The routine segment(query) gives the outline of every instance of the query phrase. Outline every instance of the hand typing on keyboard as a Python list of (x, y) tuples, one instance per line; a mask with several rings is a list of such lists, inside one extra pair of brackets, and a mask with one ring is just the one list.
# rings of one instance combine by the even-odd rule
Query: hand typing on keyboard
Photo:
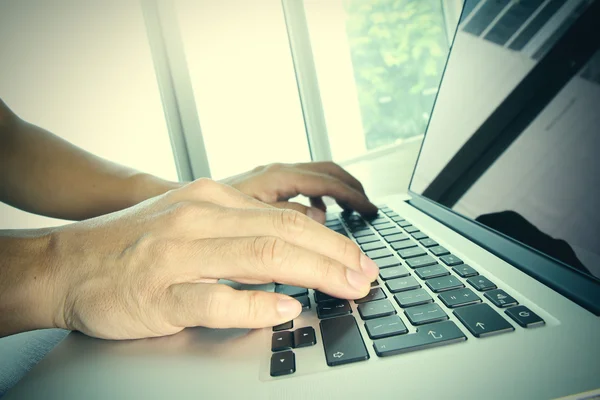
[[(40, 268), (38, 279), (46, 283), (36, 295), (38, 300), (36, 314), (45, 317), (36, 327), (58, 327), (76, 330), (98, 338), (129, 339), (173, 334), (188, 326), (257, 328), (277, 325), (297, 317), (301, 310), (300, 302), (284, 294), (255, 291), (238, 291), (217, 282), (220, 278), (246, 283), (276, 282), (316, 289), (340, 298), (355, 299), (365, 296), (379, 271), (375, 263), (365, 256), (351, 240), (296, 211), (280, 209), (259, 201), (229, 186), (206, 179), (201, 179), (116, 213), (53, 229), (48, 235), (48, 246), (40, 256), (47, 269)], [(295, 190), (313, 195), (328, 194), (317, 189), (311, 192), (300, 182)], [(293, 189), (285, 188), (278, 198), (286, 198)]]

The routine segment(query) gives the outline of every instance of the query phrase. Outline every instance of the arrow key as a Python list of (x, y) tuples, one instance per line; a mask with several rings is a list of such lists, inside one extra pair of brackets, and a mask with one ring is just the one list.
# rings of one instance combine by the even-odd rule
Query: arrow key
[(503, 318), (487, 304), (483, 303), (462, 307), (453, 311), (454, 315), (458, 318), (473, 335), (478, 338), (495, 334), (514, 331), (514, 327)]
[(294, 347), (297, 348), (304, 347), (308, 347), (316, 344), (316, 339), (315, 332), (314, 328), (310, 327), (305, 327), (297, 329), (293, 334), (294, 338)]
[(271, 358), (270, 375), (274, 377), (279, 376), (291, 374), (296, 371), (295, 360), (295, 354), (291, 351), (286, 351), (273, 354)]
[(293, 339), (292, 332), (288, 331), (282, 331), (278, 332), (275, 332), (272, 337), (272, 351), (274, 352), (288, 349), (293, 348)]

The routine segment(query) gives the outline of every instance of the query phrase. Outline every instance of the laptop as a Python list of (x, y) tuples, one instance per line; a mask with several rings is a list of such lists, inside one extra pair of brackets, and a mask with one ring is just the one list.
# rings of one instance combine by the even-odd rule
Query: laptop
[(379, 199), (380, 214), (368, 220), (349, 212), (328, 212), (326, 226), (354, 240), (380, 267), (380, 274), (367, 297), (352, 302), (309, 289), (273, 284), (253, 289), (272, 290), (296, 297), (305, 307), (300, 317), (281, 326), (257, 330), (187, 329), (171, 337), (131, 341), (103, 341), (72, 333), (7, 394), (7, 398), (193, 398), (310, 399), (314, 398), (377, 399), (420, 398), (598, 398), (600, 394), (600, 186), (600, 1), (574, 0), (505, 1), (485, 0), (466, 2), (408, 192), (400, 188), (398, 194)]

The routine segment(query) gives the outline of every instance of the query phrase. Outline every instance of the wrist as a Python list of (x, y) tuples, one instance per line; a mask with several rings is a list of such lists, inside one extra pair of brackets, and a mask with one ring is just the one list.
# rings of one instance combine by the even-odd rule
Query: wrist
[(52, 231), (48, 229), (32, 230), (4, 231), (0, 236), (0, 337), (16, 333), (37, 329), (64, 327), (57, 315), (59, 307), (60, 297), (56, 283), (56, 272), (52, 262), (51, 250), (52, 246)]
[(150, 198), (163, 194), (171, 190), (173, 190), (185, 185), (185, 183), (168, 181), (149, 174), (142, 173), (138, 173), (129, 178), (132, 189), (132, 195), (130, 201), (130, 207)]

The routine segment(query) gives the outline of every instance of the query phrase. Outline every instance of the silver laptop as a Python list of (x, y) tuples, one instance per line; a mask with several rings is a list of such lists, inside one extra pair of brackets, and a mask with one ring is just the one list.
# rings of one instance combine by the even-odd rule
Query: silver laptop
[(272, 290), (294, 296), (304, 305), (304, 312), (292, 322), (260, 331), (188, 329), (172, 337), (120, 342), (97, 340), (73, 332), (9, 393), (6, 398), (227, 398), (309, 399), (314, 398), (374, 399), (426, 398), (588, 398), (600, 396), (600, 75), (600, 1), (513, 1), (508, 8), (502, 1), (483, 0), (466, 4), (408, 193), (381, 199), (379, 216), (368, 220), (351, 213), (329, 212), (326, 225), (354, 240), (380, 267), (380, 275), (368, 296), (353, 302), (308, 289), (275, 284), (255, 289)]

